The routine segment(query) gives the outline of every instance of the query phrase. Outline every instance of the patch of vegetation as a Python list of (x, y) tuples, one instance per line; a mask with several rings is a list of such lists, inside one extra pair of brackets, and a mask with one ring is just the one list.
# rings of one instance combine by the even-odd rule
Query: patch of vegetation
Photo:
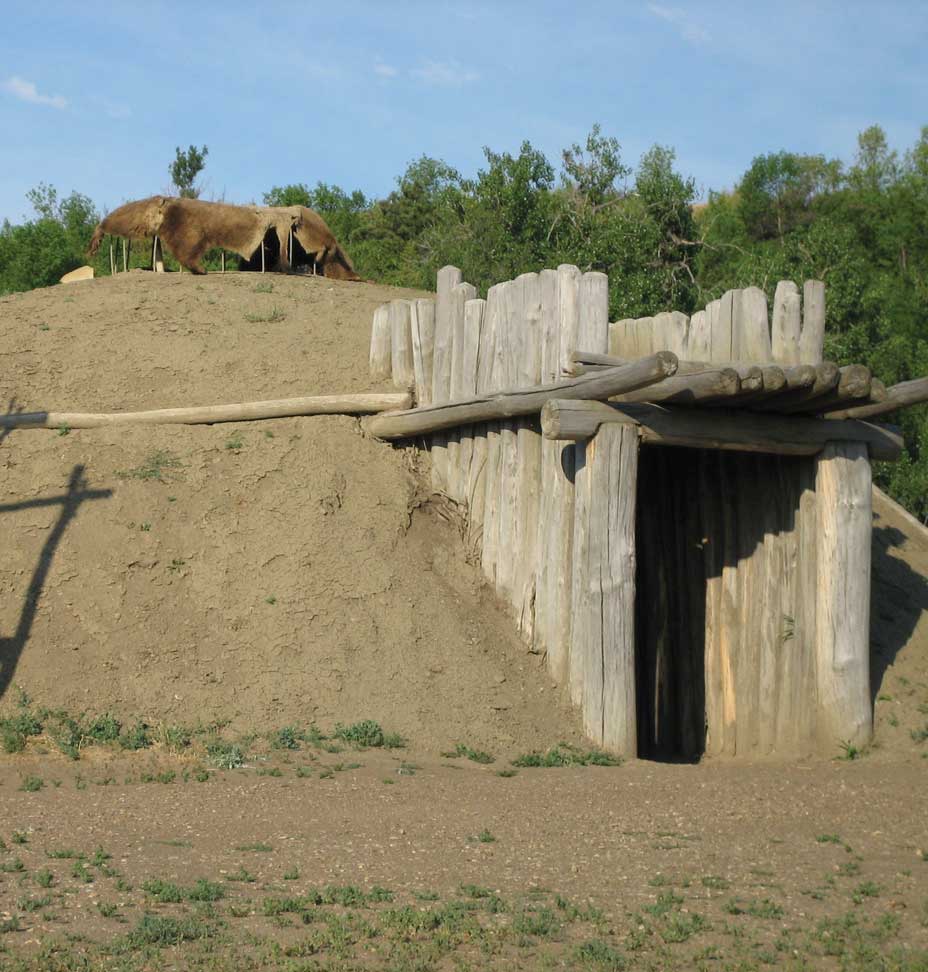
[(373, 720), (364, 720), (347, 726), (336, 724), (334, 737), (361, 748), (402, 748), (406, 742), (396, 733), (385, 733), (379, 723)]
[(178, 945), (182, 943), (210, 937), (215, 933), (213, 926), (203, 920), (191, 917), (179, 918), (150, 914), (142, 916), (135, 928), (126, 938), (127, 948), (134, 950), (147, 946), (164, 947)]
[(139, 466), (129, 470), (117, 471), (116, 476), (122, 479), (152, 480), (162, 482), (166, 482), (165, 471), (182, 468), (182, 464), (178, 456), (167, 450), (159, 450), (150, 454)]
[(243, 315), (245, 320), (250, 323), (276, 323), (281, 322), (286, 319), (286, 314), (282, 309), (275, 305), (270, 311), (265, 313), (259, 312), (247, 312)]
[(549, 749), (543, 753), (535, 751), (521, 755), (512, 761), (512, 765), (521, 768), (552, 768), (570, 766), (619, 766), (623, 763), (620, 757), (596, 749), (582, 750), (564, 743), (562, 743)]
[(464, 744), (458, 743), (454, 750), (440, 753), (442, 757), (450, 759), (464, 757), (471, 761), (481, 764), (490, 764), (495, 762), (495, 757), (486, 752), (474, 749)]
[(211, 764), (220, 769), (231, 770), (242, 767), (245, 762), (245, 754), (240, 746), (225, 740), (216, 738), (207, 743), (206, 748), (207, 758)]

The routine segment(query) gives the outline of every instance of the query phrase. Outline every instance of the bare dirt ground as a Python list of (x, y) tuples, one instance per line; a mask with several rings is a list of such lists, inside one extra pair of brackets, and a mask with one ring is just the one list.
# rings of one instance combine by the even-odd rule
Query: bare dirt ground
[[(877, 741), (861, 758), (798, 763), (525, 767), (518, 756), (560, 743), (563, 759), (586, 757), (574, 718), (463, 555), (452, 515), (429, 499), (409, 455), (364, 438), (354, 419), (310, 418), (226, 426), (135, 430), (15, 432), (0, 442), (0, 716), (5, 718), (0, 765), (0, 969), (382, 969), (927, 970), (928, 960), (928, 542), (889, 506), (875, 505), (872, 632)], [(27, 409), (117, 410), (369, 389), (366, 360), (372, 309), (401, 291), (315, 278), (131, 275), (0, 299), (0, 393)], [(359, 744), (401, 741), (331, 732), (362, 719), (405, 737), (401, 748)]]

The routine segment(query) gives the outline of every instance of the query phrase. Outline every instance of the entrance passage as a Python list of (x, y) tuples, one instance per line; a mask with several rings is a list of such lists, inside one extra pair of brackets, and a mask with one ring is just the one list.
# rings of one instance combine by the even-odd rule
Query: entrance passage
[(644, 446), (640, 450), (636, 504), (636, 550), (635, 663), (638, 751), (642, 757), (663, 760), (697, 760), (703, 755), (755, 755), (802, 752), (815, 737), (816, 672), (814, 642), (818, 573), (815, 459), (730, 451)]
[(643, 445), (640, 449), (636, 509), (636, 692), (638, 753), (641, 758), (671, 761), (696, 761), (705, 751), (706, 730), (704, 657), (705, 641), (706, 568), (703, 547), (704, 535), (698, 495), (701, 485), (702, 450)]

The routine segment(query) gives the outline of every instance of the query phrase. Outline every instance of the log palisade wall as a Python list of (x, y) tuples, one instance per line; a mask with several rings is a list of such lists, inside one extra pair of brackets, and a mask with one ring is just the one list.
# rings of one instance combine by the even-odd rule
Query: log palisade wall
[[(835, 752), (842, 741), (859, 746), (869, 741), (872, 727), (868, 664), (871, 479), (867, 445), (832, 441), (814, 457), (641, 445), (635, 424), (604, 424), (585, 442), (544, 438), (538, 416), (452, 428), (427, 436), (433, 487), (463, 507), (468, 547), (510, 611), (529, 650), (545, 654), (550, 675), (569, 692), (591, 740), (618, 754), (674, 758)], [(747, 388), (763, 379), (750, 362), (821, 366), (825, 313), (823, 284), (778, 284), (769, 323), (766, 296), (757, 288), (729, 292), (691, 317), (677, 313), (609, 323), (607, 276), (564, 265), (493, 286), (483, 301), (453, 266), (440, 270), (436, 300), (394, 301), (375, 312), (371, 346), (371, 374), (414, 389), (421, 405), (558, 381), (572, 372), (574, 350), (632, 360), (666, 349), (689, 361), (737, 366)], [(812, 371), (790, 366), (787, 375), (812, 382)]]

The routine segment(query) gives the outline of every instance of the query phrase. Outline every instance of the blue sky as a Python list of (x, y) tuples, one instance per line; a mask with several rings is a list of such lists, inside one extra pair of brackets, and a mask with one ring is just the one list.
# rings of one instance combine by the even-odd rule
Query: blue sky
[(621, 141), (625, 161), (633, 165), (654, 142), (674, 146), (681, 171), (696, 178), (701, 191), (732, 187), (756, 154), (785, 149), (852, 160), (859, 130), (879, 122), (896, 148), (909, 148), (928, 119), (928, 8), (924, 2), (637, 2), (480, 2), (306, 3), (191, 0), (184, 3), (132, 2), (14, 4), (5, 0), (0, 43), (0, 217), (20, 221), (30, 210), (24, 193), (41, 181), (89, 195), (101, 209), (170, 189), (167, 168), (176, 146), (209, 145), (203, 197), (256, 202), (271, 185), (324, 181), (377, 196), (386, 195), (408, 162), (424, 154), (444, 159), (468, 176), (482, 166), (482, 146), (513, 151), (527, 138), (557, 165), (561, 149), (584, 139), (594, 122)]

